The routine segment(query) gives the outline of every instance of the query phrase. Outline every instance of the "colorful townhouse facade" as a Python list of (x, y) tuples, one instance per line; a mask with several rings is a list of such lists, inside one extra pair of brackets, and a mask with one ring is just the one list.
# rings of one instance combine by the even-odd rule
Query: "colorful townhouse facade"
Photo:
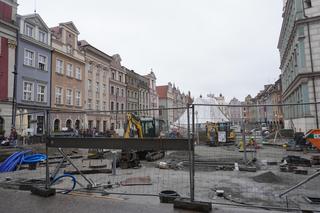
[(85, 84), (85, 90), (84, 97), (85, 95), (84, 107), (86, 116), (85, 123), (85, 127), (90, 129), (95, 127), (98, 132), (104, 132), (111, 127), (110, 118), (109, 106), (109, 87), (110, 71), (110, 65), (113, 58), (90, 44), (87, 41), (83, 40), (79, 42), (80, 49), (84, 52), (85, 58), (85, 70), (84, 74)]
[(85, 77), (84, 73), (85, 67), (85, 60), (84, 53), (79, 49), (78, 42), (78, 38), (79, 32), (73, 22), (68, 22), (64, 23), (60, 23), (59, 26), (51, 28), (52, 36), (52, 45), (53, 49), (52, 54), (52, 70), (51, 89), (52, 93), (51, 102), (51, 129), (54, 131), (59, 131), (63, 128), (70, 129), (80, 129), (86, 127), (85, 120), (86, 118), (83, 112), (84, 108), (85, 92)]
[[(0, 135), (9, 136), (11, 127), (16, 127), (19, 134), (38, 135), (45, 134), (47, 123), (51, 131), (58, 131), (74, 129), (88, 129), (95, 128), (99, 132), (104, 132), (109, 129), (121, 129), (125, 127), (127, 110), (134, 112), (140, 116), (147, 116), (159, 118), (159, 97), (156, 87), (156, 77), (153, 71), (146, 75), (141, 75), (121, 65), (121, 58), (119, 54), (110, 56), (84, 40), (79, 41), (78, 37), (80, 33), (73, 22), (60, 23), (57, 27), (49, 28), (40, 15), (36, 13), (28, 15), (17, 15), (17, 0), (0, 0)], [(169, 121), (173, 122), (173, 114)]]
[(18, 35), (17, 73), (16, 78), (16, 108), (17, 110), (16, 125), (17, 130), (22, 134), (41, 135), (45, 133), (44, 130), (48, 112), (50, 108), (51, 97), (50, 93), (51, 87), (51, 33), (49, 28), (40, 16), (36, 13), (31, 15), (18, 16), (18, 23), (20, 27)]

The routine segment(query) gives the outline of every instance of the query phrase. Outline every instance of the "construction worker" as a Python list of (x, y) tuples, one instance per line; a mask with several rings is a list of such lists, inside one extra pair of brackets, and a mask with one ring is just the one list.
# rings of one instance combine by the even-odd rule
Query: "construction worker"
[(215, 136), (216, 134), (215, 133), (215, 129), (212, 127), (210, 131), (210, 145), (213, 146), (214, 145), (216, 140)]

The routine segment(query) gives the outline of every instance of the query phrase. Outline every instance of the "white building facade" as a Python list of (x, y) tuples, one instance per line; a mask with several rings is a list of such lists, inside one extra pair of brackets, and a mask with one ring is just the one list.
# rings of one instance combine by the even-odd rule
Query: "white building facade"
[[(278, 46), (280, 52), (281, 64), (280, 66), (282, 79), (282, 99), (283, 103), (317, 103), (320, 99), (320, 13), (320, 0), (288, 0), (284, 2), (283, 21)], [(320, 106), (317, 104), (310, 104), (306, 105), (302, 105), (288, 106), (284, 107), (284, 122), (285, 128), (293, 128), (297, 131), (305, 132), (314, 128), (319, 128), (319, 110)]]

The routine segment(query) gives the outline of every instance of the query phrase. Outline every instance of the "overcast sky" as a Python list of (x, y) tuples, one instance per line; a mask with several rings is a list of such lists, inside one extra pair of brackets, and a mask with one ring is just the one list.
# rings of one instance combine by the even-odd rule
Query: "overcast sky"
[[(89, 1), (79, 0), (75, 1), (65, 0), (37, 0), (36, 6), (37, 11), (50, 28), (62, 22), (73, 21), (80, 32), (79, 39), (85, 39), (94, 46), (110, 55), (117, 53), (121, 55), (123, 65), (141, 74), (146, 74), (152, 67), (158, 79), (157, 85), (167, 84), (170, 80), (184, 92), (190, 91), (195, 96), (204, 95), (208, 93), (223, 94), (229, 100), (235, 96), (242, 101), (247, 94), (254, 96), (262, 89), (264, 84), (273, 83), (279, 76), (279, 56), (277, 48), (277, 43), (281, 25), (282, 1), (276, 0), (93, 0)], [(19, 0), (18, 13), (22, 15), (33, 13), (36, 0)]]

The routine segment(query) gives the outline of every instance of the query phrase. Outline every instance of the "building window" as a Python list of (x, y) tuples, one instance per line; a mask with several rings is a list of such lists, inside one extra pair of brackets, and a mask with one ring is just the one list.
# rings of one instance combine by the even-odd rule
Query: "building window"
[(46, 85), (38, 84), (37, 87), (37, 101), (40, 102), (47, 102), (46, 93), (47, 88)]
[(98, 100), (96, 100), (96, 110), (99, 111), (100, 109), (100, 101)]
[(122, 82), (122, 75), (119, 75), (119, 81)]
[(41, 31), (39, 31), (39, 41), (45, 43), (47, 43), (47, 36), (45, 32)]
[(106, 94), (107, 93), (106, 88), (106, 84), (103, 84), (103, 93)]
[(79, 67), (76, 67), (76, 79), (81, 80), (81, 71)]
[(56, 87), (55, 92), (56, 98), (55, 96), (56, 104), (62, 104), (62, 95), (63, 89), (60, 87)]
[(98, 68), (98, 70), (96, 72), (96, 79), (98, 80), (100, 76), (100, 68)]
[(114, 95), (114, 86), (111, 86), (111, 94)]
[(92, 100), (90, 99), (88, 99), (88, 109), (91, 110), (92, 108)]
[(67, 65), (67, 69), (66, 74), (67, 76), (72, 77), (73, 75), (73, 65), (68, 63)]
[(118, 97), (119, 93), (119, 88), (116, 88), (116, 94)]
[(96, 82), (96, 93), (99, 93), (100, 91), (100, 86), (99, 82)]
[(118, 112), (119, 108), (119, 103), (116, 103), (116, 109)]
[(106, 111), (106, 102), (104, 100), (103, 105), (103, 110)]
[(59, 59), (57, 59), (56, 62), (56, 72), (60, 74), (63, 74), (63, 61)]
[(116, 73), (112, 72), (112, 79), (115, 80), (115, 74)]
[(76, 105), (77, 106), (81, 106), (81, 92), (80, 91), (76, 91), (75, 95)]
[(31, 82), (24, 81), (23, 94), (23, 100), (29, 101), (33, 101), (34, 88), (34, 84)]
[(34, 27), (28, 24), (25, 24), (25, 35), (32, 37), (33, 37)]
[(111, 106), (110, 107), (112, 112), (114, 109), (114, 102), (111, 102)]
[(121, 89), (121, 97), (124, 97), (124, 89)]
[(88, 72), (91, 73), (92, 73), (92, 64), (88, 64)]
[(72, 90), (71, 89), (67, 89), (66, 92), (66, 104), (68, 105), (72, 105), (73, 104), (72, 101)]
[(92, 89), (92, 80), (89, 79), (88, 82), (88, 90), (91, 91)]
[(47, 69), (47, 57), (42, 55), (39, 55), (38, 62), (38, 68), (41, 70), (46, 71)]
[(29, 66), (33, 66), (34, 64), (34, 52), (29, 50), (25, 50), (24, 55), (24, 64)]
[(121, 107), (122, 112), (124, 109), (124, 104), (122, 102)]

